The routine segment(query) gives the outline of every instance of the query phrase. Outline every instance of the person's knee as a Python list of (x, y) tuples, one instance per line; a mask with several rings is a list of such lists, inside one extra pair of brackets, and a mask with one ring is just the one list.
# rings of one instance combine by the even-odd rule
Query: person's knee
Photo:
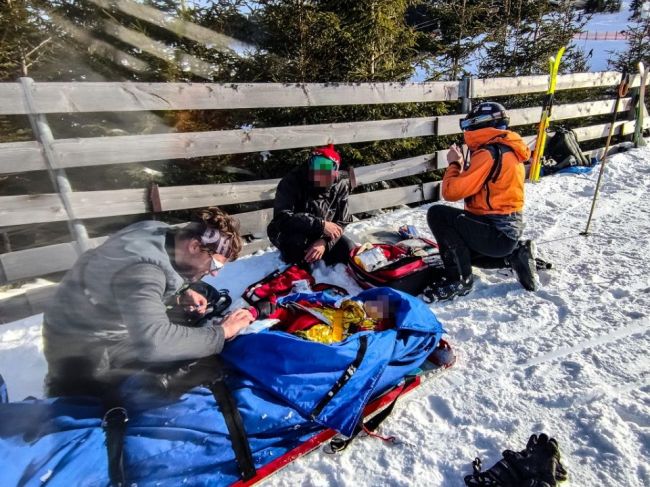
[(427, 219), (428, 221), (437, 220), (441, 210), (442, 207), (443, 209), (443, 205), (433, 205), (428, 209), (427, 214)]
[(459, 211), (455, 208), (444, 205), (432, 205), (427, 212), (427, 222), (433, 233), (436, 229), (449, 226), (451, 221)]

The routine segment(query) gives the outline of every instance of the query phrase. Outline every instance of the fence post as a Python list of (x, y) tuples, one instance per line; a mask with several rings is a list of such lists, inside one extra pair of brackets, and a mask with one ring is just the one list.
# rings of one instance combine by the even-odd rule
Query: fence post
[(459, 98), (461, 102), (461, 113), (468, 113), (471, 109), (471, 90), (472, 80), (471, 76), (465, 75), (462, 79), (459, 84)]
[(77, 251), (80, 255), (91, 247), (87, 231), (84, 225), (75, 215), (70, 196), (72, 189), (66, 174), (59, 164), (58, 157), (52, 147), (54, 139), (52, 132), (45, 116), (37, 112), (32, 93), (33, 79), (26, 77), (21, 77), (20, 82), (22, 86), (30, 123), (36, 139), (40, 142), (43, 147), (47, 169), (52, 183), (60, 198), (68, 218), (67, 223), (70, 232), (77, 243)]

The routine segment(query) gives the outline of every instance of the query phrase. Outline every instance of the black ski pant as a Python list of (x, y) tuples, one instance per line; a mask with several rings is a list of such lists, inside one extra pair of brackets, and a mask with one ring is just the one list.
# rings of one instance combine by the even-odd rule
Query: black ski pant
[[(279, 238), (270, 238), (273, 244), (280, 250), (282, 259), (287, 263), (294, 264), (298, 264), (304, 262), (304, 258), (308, 248), (316, 240), (298, 232), (292, 233), (282, 233)], [(323, 259), (326, 265), (330, 266), (339, 263), (346, 263), (348, 259), (350, 252), (355, 246), (354, 242), (343, 234), (333, 247), (325, 251)]]
[(447, 278), (454, 281), (471, 276), (473, 263), (479, 267), (496, 268), (504, 267), (506, 263), (504, 258), (510, 255), (519, 242), (508, 237), (493, 225), (489, 220), (454, 207), (443, 205), (434, 205), (428, 210), (427, 217), (428, 224), (440, 248), (440, 254), (444, 265)]

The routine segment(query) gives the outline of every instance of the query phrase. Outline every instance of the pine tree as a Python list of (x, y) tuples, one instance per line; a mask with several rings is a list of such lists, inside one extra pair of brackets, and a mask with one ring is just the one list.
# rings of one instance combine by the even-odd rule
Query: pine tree
[(609, 61), (609, 65), (618, 71), (622, 71), (625, 67), (631, 72), (635, 72), (639, 62), (643, 62), (646, 67), (650, 66), (650, 16), (642, 17), (641, 12), (643, 2), (635, 2), (632, 6), (632, 14), (630, 17), (630, 21), (624, 31), (627, 35), (627, 49), (622, 50), (615, 58)]
[[(414, 66), (420, 55), (417, 49), (419, 33), (405, 22), (408, 9), (417, 3), (410, 0), (381, 1), (377, 0), (325, 0), (317, 1), (295, 0), (267, 0), (260, 2), (250, 21), (264, 34), (257, 37), (258, 49), (252, 56), (240, 60), (235, 79), (240, 82), (248, 81), (299, 82), (339, 82), (406, 81), (414, 74)], [(266, 110), (234, 114), (233, 123), (239, 125), (255, 120), (258, 126), (280, 126), (357, 121), (432, 115), (434, 111), (430, 105), (401, 104), (394, 105), (325, 107)], [(342, 147), (344, 160), (355, 165), (381, 162), (432, 150), (432, 141), (419, 139), (356, 144)], [(258, 154), (242, 155), (240, 161), (261, 177), (276, 177), (286, 172), (287, 168), (302, 163), (306, 156), (306, 150), (274, 151), (263, 162)]]
[(40, 16), (31, 3), (25, 0), (6, 0), (0, 6), (0, 81), (13, 81), (22, 76), (29, 76), (33, 69), (50, 57), (56, 44), (57, 33)]
[(501, 25), (488, 37), (484, 57), (479, 64), (479, 77), (516, 76), (542, 74), (548, 72), (548, 58), (556, 53), (560, 46), (568, 46), (561, 67), (562, 72), (586, 71), (586, 61), (583, 51), (570, 43), (574, 35), (582, 30), (589, 17), (579, 15), (570, 1), (555, 2), (531, 0), (511, 0), (503, 3), (497, 14), (497, 18), (501, 19)]
[(479, 51), (485, 40), (486, 35), (494, 21), (492, 15), (496, 10), (490, 3), (480, 0), (431, 0), (411, 12), (411, 24), (418, 30), (426, 34), (421, 43), (421, 48), (432, 55), (428, 61), (430, 79), (446, 79), (457, 80), (469, 71), (465, 67), (471, 62), (472, 57)]
[[(592, 13), (598, 13), (607, 12), (611, 13), (618, 12), (621, 7), (621, 0), (587, 0), (584, 5), (585, 12)], [(638, 0), (633, 0), (633, 2), (636, 1)]]

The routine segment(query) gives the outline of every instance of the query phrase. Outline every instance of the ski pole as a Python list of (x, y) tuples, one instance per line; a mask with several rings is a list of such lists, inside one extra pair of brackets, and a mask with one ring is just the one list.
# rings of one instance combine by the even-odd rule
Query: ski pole
[(595, 207), (596, 201), (598, 196), (602, 178), (603, 176), (609, 148), (613, 134), (614, 128), (617, 118), (621, 98), (627, 94), (629, 87), (629, 75), (626, 67), (623, 71), (621, 80), (619, 84), (614, 109), (612, 120), (609, 129), (608, 136), (604, 150), (599, 173), (590, 211), (585, 230), (580, 234), (584, 236), (589, 236), (589, 230)]

